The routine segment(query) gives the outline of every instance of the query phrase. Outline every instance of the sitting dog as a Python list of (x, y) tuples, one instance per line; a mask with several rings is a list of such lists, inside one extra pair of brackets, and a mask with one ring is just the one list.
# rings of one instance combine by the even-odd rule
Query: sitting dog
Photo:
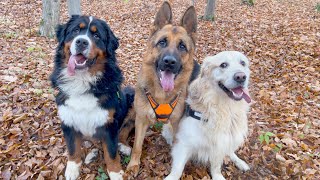
[(244, 141), (248, 132), (247, 115), (251, 99), (248, 93), (248, 85), (250, 73), (248, 60), (242, 53), (234, 51), (225, 51), (211, 57), (207, 57), (203, 63), (199, 77), (192, 82), (189, 88), (189, 93), (187, 101), (188, 106), (185, 115), (181, 121), (176, 136), (176, 140), (173, 146), (172, 153), (173, 160), (171, 173), (166, 178), (166, 180), (180, 179), (185, 165), (188, 160), (192, 158), (204, 163), (210, 162), (211, 175), (214, 180), (219, 179), (224, 179), (221, 173), (221, 166), (225, 156), (229, 156), (238, 168), (245, 171), (249, 170), (249, 166), (234, 153), (237, 149)]
[[(197, 18), (195, 8), (192, 6), (187, 9), (182, 17), (179, 25), (172, 24), (172, 12), (171, 7), (168, 2), (164, 2), (157, 13), (155, 19), (148, 42), (147, 48), (138, 77), (137, 85), (135, 90), (134, 107), (136, 113), (134, 122), (127, 121), (122, 131), (121, 139), (125, 140), (131, 128), (135, 125), (135, 139), (130, 162), (127, 168), (133, 171), (136, 176), (139, 171), (140, 160), (144, 138), (148, 127), (158, 121), (165, 122), (163, 134), (169, 144), (171, 144), (180, 120), (183, 115), (185, 108), (185, 100), (187, 96), (187, 88), (192, 80), (198, 75), (200, 68), (199, 64), (194, 59), (194, 55), (196, 40)], [(126, 148), (120, 144), (120, 149), (130, 153), (130, 149)]]
[(56, 96), (56, 101), (58, 108), (58, 113), (61, 119), (61, 125), (69, 155), (65, 175), (67, 180), (75, 180), (79, 175), (82, 162), (81, 155), (81, 143), (84, 137), (94, 138), (102, 142), (104, 153), (104, 157), (110, 179), (114, 180), (122, 179), (123, 171), (120, 162), (120, 157), (117, 153), (119, 130), (128, 111), (133, 102), (134, 90), (127, 87), (124, 91), (119, 90), (123, 80), (122, 74), (117, 64), (115, 55), (115, 51), (118, 47), (118, 40), (105, 22), (91, 16), (73, 16), (66, 24), (57, 26), (57, 37), (59, 44), (56, 53), (54, 71), (51, 76), (52, 86), (60, 91)]

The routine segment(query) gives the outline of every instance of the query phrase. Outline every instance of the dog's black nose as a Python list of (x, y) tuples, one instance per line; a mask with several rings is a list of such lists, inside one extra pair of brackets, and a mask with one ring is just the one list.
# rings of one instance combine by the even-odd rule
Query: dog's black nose
[(168, 55), (169, 56), (165, 56), (163, 59), (163, 60), (165, 64), (165, 65), (174, 66), (177, 62), (176, 58), (174, 56)]
[(89, 44), (88, 40), (87, 40), (83, 38), (80, 38), (76, 40), (76, 46), (82, 50), (86, 49), (87, 48)]
[(243, 83), (246, 79), (247, 78), (245, 73), (242, 72), (238, 72), (234, 74), (234, 80), (239, 83)]

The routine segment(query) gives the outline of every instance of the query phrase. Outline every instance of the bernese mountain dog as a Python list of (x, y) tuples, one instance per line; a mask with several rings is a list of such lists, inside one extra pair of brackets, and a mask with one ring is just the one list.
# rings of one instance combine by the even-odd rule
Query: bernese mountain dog
[(80, 16), (72, 16), (66, 24), (58, 26), (56, 33), (59, 44), (56, 51), (54, 71), (50, 77), (54, 88), (59, 89), (56, 97), (56, 101), (58, 108), (58, 114), (61, 120), (61, 125), (69, 155), (65, 175), (67, 180), (76, 180), (80, 173), (80, 167), (82, 163), (81, 154), (81, 143), (84, 137), (90, 137), (101, 141), (103, 148), (105, 161), (110, 179), (122, 179), (123, 171), (120, 162), (120, 157), (117, 151), (119, 130), (128, 111), (132, 104), (134, 97), (134, 90), (129, 87), (120, 90), (123, 78), (120, 68), (117, 64), (115, 50), (119, 47), (118, 40), (105, 21), (89, 16)]

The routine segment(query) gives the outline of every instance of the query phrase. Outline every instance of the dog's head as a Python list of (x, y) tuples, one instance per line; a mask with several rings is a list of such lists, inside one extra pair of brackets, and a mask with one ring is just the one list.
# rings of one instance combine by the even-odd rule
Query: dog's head
[(118, 40), (105, 22), (99, 19), (95, 18), (91, 16), (80, 16), (76, 15), (71, 17), (69, 21), (65, 25), (58, 25), (56, 34), (59, 42), (59, 46), (63, 48), (64, 60), (64, 64), (67, 65), (69, 75), (74, 75), (76, 71), (84, 71), (88, 70), (92, 73), (102, 72), (104, 69), (104, 64), (109, 60), (115, 61), (114, 55), (115, 51), (118, 47)]
[(194, 6), (192, 6), (187, 9), (182, 18), (179, 26), (172, 25), (172, 13), (171, 8), (168, 2), (164, 2), (158, 12), (157, 12), (149, 41), (149, 52), (150, 52), (147, 64), (154, 67), (161, 85), (164, 91), (172, 91), (174, 88), (175, 80), (181, 71), (184, 69), (187, 71), (192, 71), (193, 65), (193, 57), (195, 46), (197, 23), (197, 18)]
[(231, 98), (237, 101), (244, 99), (249, 103), (252, 102), (248, 92), (248, 86), (250, 74), (249, 65), (249, 61), (247, 57), (241, 53), (236, 51), (225, 51), (217, 54), (218, 55), (208, 57), (204, 60), (200, 76), (202, 78), (206, 78), (214, 87), (218, 87), (222, 91)]

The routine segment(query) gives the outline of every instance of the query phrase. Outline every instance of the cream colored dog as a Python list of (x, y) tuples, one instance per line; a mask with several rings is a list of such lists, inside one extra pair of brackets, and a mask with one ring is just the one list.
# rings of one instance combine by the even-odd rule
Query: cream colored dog
[(224, 179), (221, 173), (221, 167), (225, 156), (229, 156), (238, 168), (244, 171), (249, 170), (249, 166), (234, 153), (244, 141), (248, 131), (247, 118), (247, 114), (251, 100), (248, 91), (248, 84), (250, 73), (248, 60), (242, 53), (235, 51), (225, 51), (213, 56), (205, 58), (199, 77), (189, 86), (189, 95), (187, 101), (189, 107), (186, 114), (180, 122), (178, 131), (176, 135), (176, 140), (173, 146), (172, 153), (173, 160), (171, 173), (166, 178), (166, 180), (180, 179), (186, 162), (191, 158), (204, 163), (210, 163), (210, 167), (211, 175), (214, 180), (219, 179)]

